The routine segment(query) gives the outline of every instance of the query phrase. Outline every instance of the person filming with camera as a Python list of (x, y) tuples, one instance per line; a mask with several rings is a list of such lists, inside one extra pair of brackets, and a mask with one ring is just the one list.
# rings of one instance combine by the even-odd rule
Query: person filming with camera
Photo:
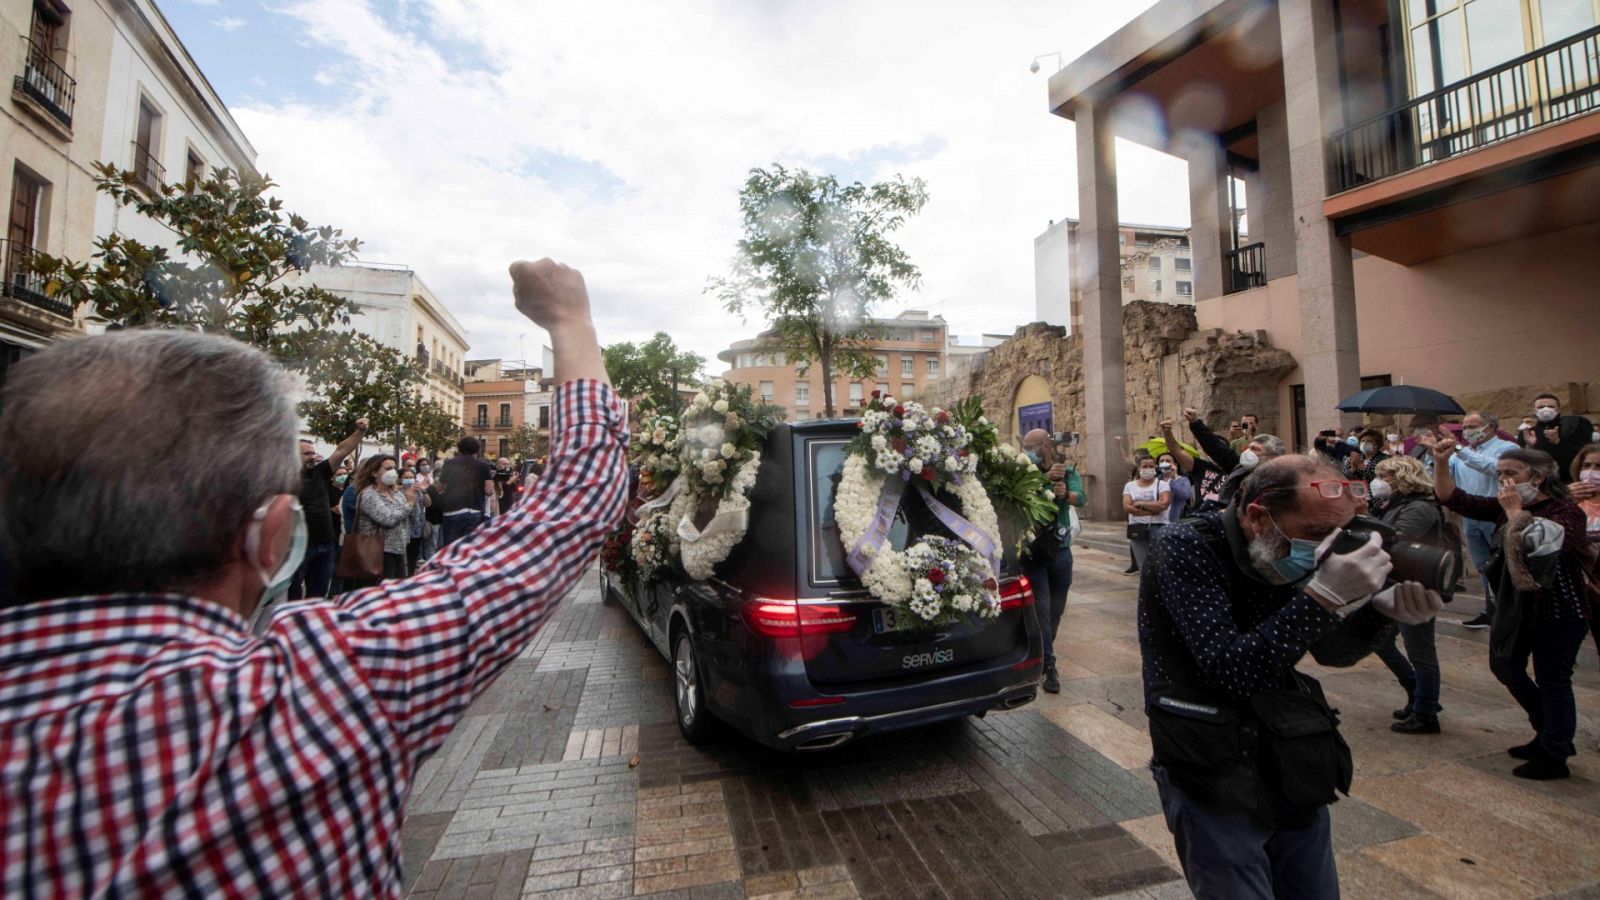
[(1141, 581), (1138, 617), (1146, 705), (1153, 748), (1152, 771), (1188, 885), (1198, 898), (1338, 897), (1328, 806), (1349, 789), (1353, 772), (1351, 756), (1317, 681), (1294, 668), (1308, 652), (1322, 665), (1350, 666), (1367, 655), (1392, 621), (1419, 625), (1443, 607), (1437, 591), (1418, 582), (1388, 583), (1394, 565), (1385, 546), (1386, 527), (1365, 516), (1366, 483), (1347, 479), (1323, 459), (1292, 454), (1263, 462), (1244, 479), (1232, 504), (1165, 528)]

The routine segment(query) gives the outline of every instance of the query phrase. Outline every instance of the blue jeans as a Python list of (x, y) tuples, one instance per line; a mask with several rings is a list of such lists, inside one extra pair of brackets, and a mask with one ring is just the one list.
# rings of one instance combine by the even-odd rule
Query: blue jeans
[(299, 600), (308, 597), (328, 597), (335, 568), (338, 546), (335, 542), (308, 543), (304, 560), (292, 578), (287, 597), (292, 600)]
[(468, 535), (484, 521), (483, 513), (473, 511), (454, 514), (447, 514), (443, 516), (441, 548), (450, 544)]
[(1492, 617), (1494, 607), (1492, 586), (1483, 570), (1491, 554), (1493, 545), (1492, 536), (1497, 527), (1494, 523), (1466, 518), (1462, 518), (1462, 529), (1469, 555), (1475, 568), (1479, 571), (1485, 596), (1484, 615)]
[(1436, 715), (1439, 709), (1440, 673), (1435, 636), (1435, 621), (1431, 620), (1423, 625), (1399, 625), (1399, 637), (1403, 640), (1405, 649), (1403, 654), (1393, 640), (1383, 642), (1376, 649), (1376, 654), (1388, 667), (1408, 694), (1407, 707), (1422, 715)]
[(1062, 547), (1052, 559), (1041, 562), (1028, 559), (1022, 561), (1021, 568), (1031, 584), (1035, 599), (1036, 616), (1043, 632), (1045, 666), (1052, 668), (1056, 665), (1054, 642), (1060, 626), (1073, 576), (1073, 557), (1070, 547)]
[[(1588, 623), (1581, 619), (1535, 621), (1536, 613), (1531, 610), (1522, 623), (1512, 659), (1491, 659), (1491, 670), (1523, 709), (1536, 733), (1540, 749), (1553, 758), (1562, 759), (1575, 755), (1573, 740), (1577, 722), (1572, 676), (1578, 652), (1589, 631)], [(1528, 677), (1527, 666), (1531, 656), (1534, 676)]]
[(1167, 825), (1171, 831), (1186, 880), (1197, 900), (1266, 900), (1270, 898), (1296, 898), (1337, 900), (1339, 889), (1331, 839), (1330, 818), (1326, 805), (1317, 811), (1313, 824), (1302, 828), (1265, 829), (1255, 824), (1243, 813), (1217, 810), (1199, 803), (1167, 780), (1164, 768), (1152, 767)]

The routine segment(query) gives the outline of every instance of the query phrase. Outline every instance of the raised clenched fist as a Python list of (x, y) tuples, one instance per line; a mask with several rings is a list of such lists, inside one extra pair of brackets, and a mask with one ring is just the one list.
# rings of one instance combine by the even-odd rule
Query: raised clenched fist
[(571, 324), (586, 324), (591, 321), (588, 295), (582, 274), (577, 270), (544, 257), (536, 262), (518, 261), (510, 265), (516, 309), (549, 332)]

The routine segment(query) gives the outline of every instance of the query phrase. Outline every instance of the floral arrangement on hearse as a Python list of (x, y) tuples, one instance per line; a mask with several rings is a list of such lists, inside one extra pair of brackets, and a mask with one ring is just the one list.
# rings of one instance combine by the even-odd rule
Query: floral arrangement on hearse
[[(876, 390), (863, 413), (858, 436), (850, 443), (833, 511), (850, 564), (872, 596), (932, 626), (968, 617), (991, 618), (999, 615), (1000, 605), (993, 586), (1000, 563), (1000, 528), (993, 502), (978, 475), (980, 459), (972, 446), (974, 431), (949, 412), (910, 401), (899, 401)], [(958, 539), (928, 536), (899, 552), (887, 544), (887, 533), (905, 492), (919, 492), (925, 505)], [(959, 513), (940, 501), (940, 494), (958, 503)]]

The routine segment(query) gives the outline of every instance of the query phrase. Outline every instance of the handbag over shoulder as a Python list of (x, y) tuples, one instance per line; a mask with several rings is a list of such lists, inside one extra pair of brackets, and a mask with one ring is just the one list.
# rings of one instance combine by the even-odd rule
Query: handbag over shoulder
[(357, 493), (355, 529), (344, 536), (340, 556), (335, 573), (336, 577), (352, 580), (368, 580), (380, 578), (383, 572), (384, 539), (382, 533), (366, 534), (360, 532), (362, 491)]

